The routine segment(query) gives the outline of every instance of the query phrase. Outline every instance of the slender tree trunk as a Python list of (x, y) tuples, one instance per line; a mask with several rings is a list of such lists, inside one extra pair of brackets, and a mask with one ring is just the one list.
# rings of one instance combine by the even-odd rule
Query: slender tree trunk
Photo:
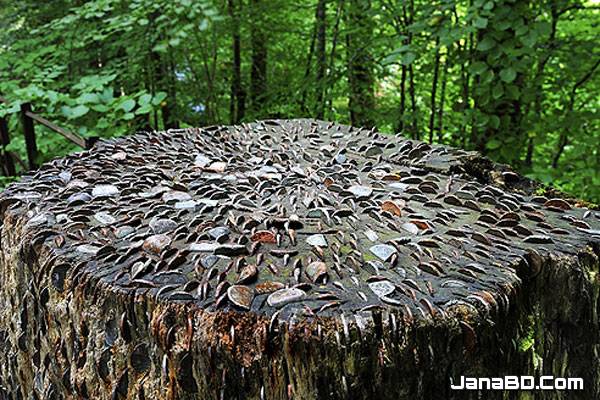
[(160, 107), (163, 124), (164, 129), (176, 128), (178, 124), (174, 117), (175, 99), (176, 94), (174, 88), (169, 79), (169, 71), (168, 64), (160, 53), (152, 51), (151, 54), (153, 72), (153, 80), (154, 92), (163, 91), (167, 93), (167, 97)]
[(241, 43), (239, 27), (240, 21), (236, 4), (236, 0), (228, 0), (228, 11), (231, 19), (232, 31), (232, 69), (230, 103), (230, 121), (232, 124), (236, 124), (243, 120), (245, 112), (245, 92), (242, 85), (241, 76)]
[(368, 16), (371, 5), (371, 0), (350, 0), (347, 17), (348, 17), (347, 49), (348, 77), (350, 91), (349, 104), (351, 123), (356, 126), (373, 127), (374, 122), (371, 116), (374, 109), (373, 62), (369, 49), (372, 32), (372, 22)]
[[(411, 137), (414, 139), (420, 139), (420, 135), (418, 131), (418, 108), (416, 100), (416, 92), (414, 78), (414, 68), (412, 63), (408, 65), (409, 87), (409, 94), (411, 102), (411, 113), (412, 117), (411, 132)], [(403, 7), (404, 18), (408, 33), (407, 45), (412, 43), (412, 32), (407, 28), (413, 24), (415, 15), (414, 6), (414, 0), (410, 0), (408, 7)]]
[(316, 119), (323, 119), (324, 113), (324, 91), (326, 68), (326, 5), (327, 7), (326, 0), (318, 0), (316, 13), (317, 31), (317, 47), (316, 56), (317, 60), (316, 93), (316, 97), (315, 101), (316, 107)]
[(337, 46), (339, 35), (339, 27), (342, 16), (344, 5), (344, 0), (339, 0), (338, 5), (336, 12), (335, 24), (333, 30), (332, 39), (331, 50), (329, 58), (329, 64), (328, 71), (326, 71), (327, 77), (325, 91), (325, 98), (326, 100), (328, 113), (331, 113), (333, 108), (332, 105), (332, 94), (331, 88), (334, 84), (335, 59)]
[(439, 47), (439, 37), (436, 37), (435, 44), (436, 49), (434, 59), (434, 67), (432, 84), (430, 104), (429, 134), (429, 144), (433, 143), (434, 132), (435, 122), (435, 117), (437, 112), (436, 107), (436, 100), (439, 71), (440, 56)]
[[(574, 85), (571, 91), (567, 107), (564, 118), (569, 119), (573, 111), (577, 93), (577, 90), (587, 82), (593, 75), (600, 65), (600, 60), (597, 60), (589, 71), (578, 81)], [(552, 161), (552, 167), (556, 169), (561, 156), (563, 153), (565, 148), (569, 141), (570, 130), (568, 121), (564, 124), (565, 128), (560, 133), (557, 149)]]
[(406, 105), (406, 88), (407, 68), (404, 64), (401, 67), (400, 98), (399, 114), (396, 131), (399, 133), (404, 130), (404, 117)]
[(263, 7), (265, 3), (261, 0), (251, 0), (252, 13), (251, 36), (251, 50), (252, 48), (251, 63), (251, 109), (254, 114), (262, 113), (267, 97), (267, 58), (268, 54), (267, 45), (267, 37), (264, 31), (265, 22), (263, 15), (264, 12)]
[[(401, 41), (404, 46), (408, 45), (408, 39), (407, 39), (409, 32), (406, 23), (406, 7), (403, 3), (401, 15), (394, 5), (391, 1), (389, 2), (384, 2), (386, 8), (390, 10), (394, 28), (399, 37), (406, 37)], [(407, 66), (403, 63), (401, 66), (400, 93), (400, 103), (398, 113), (398, 117), (395, 131), (398, 133), (403, 133), (404, 129), (404, 123), (406, 108), (406, 90)]]
[(447, 82), (447, 74), (449, 66), (449, 48), (447, 50), (444, 61), (442, 73), (441, 88), (440, 95), (440, 99), (438, 109), (438, 143), (443, 143), (444, 114), (445, 98)]
[[(498, 82), (484, 83), (483, 86), (477, 85), (474, 91), (475, 107), (480, 114), (488, 118), (488, 122), (482, 130), (473, 135), (476, 150), (485, 155), (488, 151), (487, 144), (492, 140), (498, 142), (511, 144), (511, 152), (505, 151), (500, 153), (504, 162), (515, 163), (521, 160), (521, 153), (525, 146), (525, 141), (523, 137), (523, 96), (515, 97), (509, 95), (505, 89), (498, 98), (490, 96), (495, 84), (503, 84), (503, 90), (506, 86), (500, 78)], [(478, 30), (478, 43), (502, 33), (502, 41), (517, 40), (517, 34), (512, 30), (504, 30), (500, 31), (496, 25), (496, 8), (491, 9), (492, 15), (486, 28)], [(515, 59), (509, 60), (516, 65), (513, 70), (514, 75), (508, 83), (517, 88), (519, 93), (524, 93), (527, 78), (523, 71), (531, 58), (526, 55), (520, 55)], [(535, 17), (532, 11), (531, 2), (523, 0), (518, 2), (509, 2), (503, 3), (503, 7), (509, 7), (511, 13), (515, 18), (521, 18), (527, 26)], [(497, 60), (490, 60), (486, 52), (476, 51), (475, 56), (477, 61), (485, 63), (496, 77), (501, 77), (501, 73), (507, 69), (507, 58), (501, 58)], [(498, 7), (497, 2), (494, 7)]]
[(301, 92), (300, 109), (303, 113), (308, 113), (309, 111), (306, 105), (307, 97), (307, 92), (311, 73), (312, 61), (314, 55), (316, 39), (318, 27), (318, 23), (319, 22), (315, 21), (314, 28), (311, 36), (311, 40), (304, 74), (304, 78), (302, 82)]
[(409, 78), (409, 93), (411, 101), (412, 124), (411, 128), (412, 134), (413, 139), (420, 139), (420, 135), (418, 131), (418, 107), (416, 101), (416, 93), (414, 79), (414, 71), (412, 63), (408, 68)]
[[(558, 11), (556, 2), (552, 1), (550, 4), (551, 12), (551, 29), (549, 37), (547, 41), (548, 50), (542, 57), (538, 63), (534, 80), (535, 88), (534, 108), (535, 118), (540, 118), (542, 113), (542, 104), (544, 96), (543, 87), (543, 79), (545, 68), (553, 53), (555, 44), (557, 25), (560, 14)], [(525, 166), (531, 167), (533, 163), (534, 143), (534, 138), (529, 136), (528, 140), (526, 156), (524, 162)]]

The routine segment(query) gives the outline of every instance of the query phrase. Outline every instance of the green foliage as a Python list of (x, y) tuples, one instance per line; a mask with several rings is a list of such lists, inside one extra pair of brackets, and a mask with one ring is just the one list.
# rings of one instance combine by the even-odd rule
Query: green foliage
[[(2, 2), (0, 9), (0, 95), (9, 99), (9, 104), (0, 104), (0, 115), (7, 116), (12, 139), (9, 149), (26, 158), (18, 114), (21, 102), (32, 102), (35, 111), (60, 126), (85, 136), (115, 137), (138, 130), (227, 123), (237, 119), (232, 112), (239, 104), (233, 88), (235, 66), (232, 37), (236, 31), (240, 39), (239, 84), (245, 109), (244, 122), (262, 118), (316, 116), (321, 109), (324, 118), (349, 124), (353, 104), (372, 104), (359, 96), (375, 100), (363, 121), (371, 121), (385, 132), (399, 131), (414, 138), (479, 150), (498, 161), (509, 163), (525, 174), (591, 201), (600, 202), (599, 57), (597, 27), (600, 22), (597, 4), (588, 1), (564, 0), (523, 1), (519, 0), (370, 0), (370, 8), (359, 1), (326, 0), (324, 58), (318, 58), (317, 2), (210, 0), (108, 0), (40, 2), (25, 0), (17, 2)], [(41, 162), (77, 149), (64, 139), (39, 127)], [(266, 85), (255, 86), (257, 60), (266, 63)], [(255, 36), (267, 51), (261, 56)]]

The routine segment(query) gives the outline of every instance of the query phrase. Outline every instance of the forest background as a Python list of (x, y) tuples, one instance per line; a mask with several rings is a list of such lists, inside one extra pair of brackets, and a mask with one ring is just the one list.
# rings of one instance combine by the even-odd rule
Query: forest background
[[(25, 160), (26, 155), (19, 112), (21, 102), (32, 102), (34, 111), (58, 125), (84, 136), (115, 137), (141, 130), (247, 122), (258, 119), (310, 117), (370, 127), (416, 139), (476, 150), (533, 178), (589, 201), (600, 203), (600, 26), (600, 2), (563, 0), (321, 0), (306, 1), (274, 0), (90, 0), (18, 1), (0, 0), (0, 95), (9, 101), (0, 105), (0, 116), (6, 117), (12, 137), (8, 150)], [(75, 146), (62, 137), (40, 126), (38, 130), (39, 163), (76, 150)], [(0, 187), (15, 178), (0, 177)]]

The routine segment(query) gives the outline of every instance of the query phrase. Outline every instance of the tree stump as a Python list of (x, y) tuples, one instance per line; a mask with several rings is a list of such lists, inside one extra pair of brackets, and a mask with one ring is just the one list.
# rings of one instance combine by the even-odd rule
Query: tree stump
[[(100, 143), (92, 150), (55, 160), (0, 193), (1, 244), (0, 261), (0, 399), (355, 399), (598, 398), (600, 390), (598, 307), (599, 297), (600, 214), (557, 196), (545, 196), (535, 183), (474, 153), (312, 120), (279, 121), (142, 134)], [(499, 377), (507, 375), (548, 375), (584, 378), (584, 391), (488, 392), (450, 390), (450, 382), (462, 376)]]

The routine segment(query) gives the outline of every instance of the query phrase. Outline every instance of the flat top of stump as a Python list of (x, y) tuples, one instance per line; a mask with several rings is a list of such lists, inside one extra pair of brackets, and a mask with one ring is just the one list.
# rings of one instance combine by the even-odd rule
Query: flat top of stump
[(507, 302), (507, 295), (520, 281), (519, 268), (533, 275), (546, 254), (574, 255), (589, 242), (600, 241), (600, 215), (562, 200), (531, 195), (531, 182), (473, 153), (330, 123), (308, 120), (277, 121), (230, 127), (215, 127), (140, 134), (98, 144), (93, 150), (55, 160), (0, 194), (2, 218), (20, 222), (34, 246), (43, 246), (58, 257), (53, 268), (41, 273), (52, 274), (53, 289), (63, 291), (71, 284), (74, 270), (114, 291), (155, 298), (159, 301), (192, 303), (205, 310), (235, 310), (267, 315), (329, 316), (378, 309), (397, 309), (421, 319), (442, 314), (458, 304), (481, 308)]

